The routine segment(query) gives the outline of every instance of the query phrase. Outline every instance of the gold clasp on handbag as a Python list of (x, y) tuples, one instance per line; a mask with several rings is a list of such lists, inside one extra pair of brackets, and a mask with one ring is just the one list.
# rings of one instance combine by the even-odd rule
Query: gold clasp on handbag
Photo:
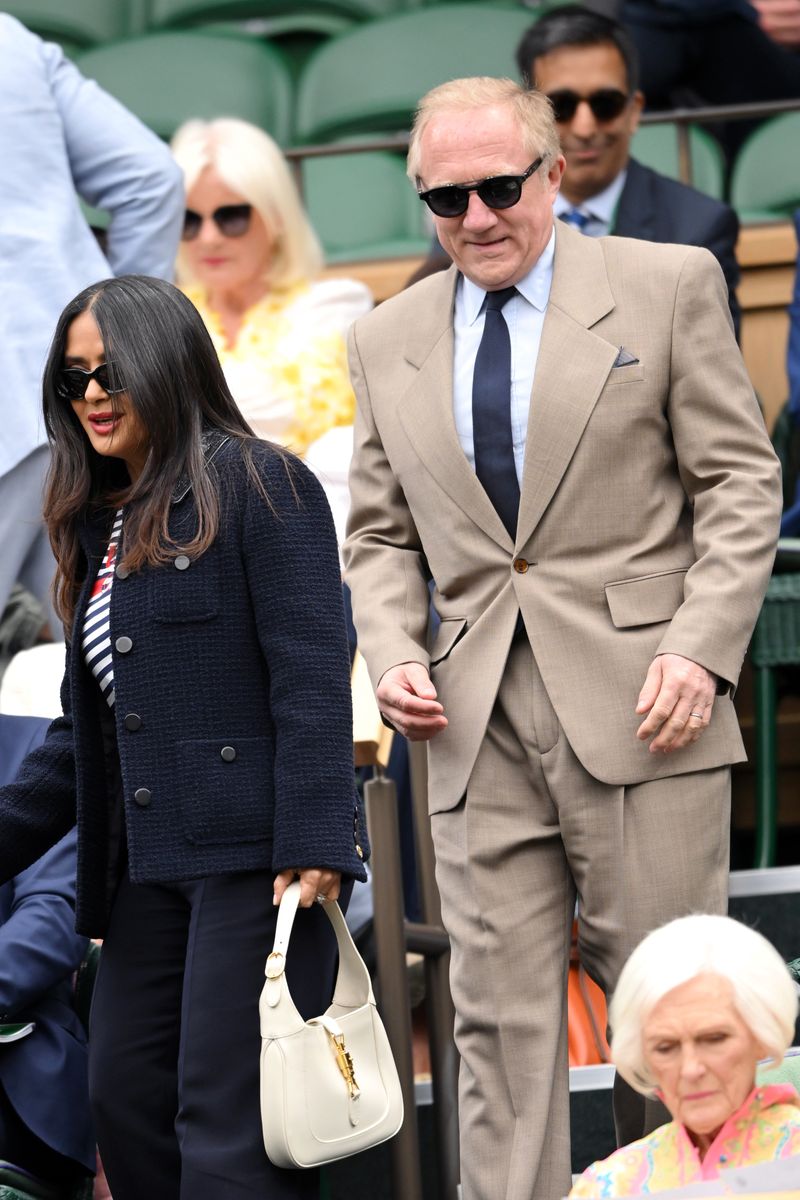
[(351, 1055), (346, 1048), (343, 1033), (335, 1034), (326, 1029), (327, 1034), (334, 1052), (337, 1064), (347, 1086), (350, 1099), (357, 1099), (360, 1094), (360, 1089), (355, 1078), (354, 1069)]

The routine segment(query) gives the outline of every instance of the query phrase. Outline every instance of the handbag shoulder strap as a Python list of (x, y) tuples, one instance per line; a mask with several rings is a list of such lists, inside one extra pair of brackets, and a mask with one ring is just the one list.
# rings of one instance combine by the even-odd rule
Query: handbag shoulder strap
[[(330, 921), (337, 939), (339, 954), (339, 966), (333, 1000), (333, 1004), (349, 1008), (369, 1002), (375, 1003), (369, 972), (354, 943), (339, 905), (336, 901), (328, 901), (322, 906)], [(272, 951), (267, 960), (265, 972), (268, 981), (280, 979), (284, 974), (291, 933), (300, 898), (300, 882), (295, 880), (285, 891), (282, 897), (277, 920), (275, 937)]]

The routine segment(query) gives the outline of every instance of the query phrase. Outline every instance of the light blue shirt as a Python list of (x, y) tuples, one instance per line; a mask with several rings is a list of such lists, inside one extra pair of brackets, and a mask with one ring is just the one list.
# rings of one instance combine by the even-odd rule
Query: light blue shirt
[[(515, 466), (518, 480), (521, 486), (530, 400), (545, 313), (552, 283), (555, 236), (554, 230), (545, 248), (530, 272), (516, 285), (517, 293), (503, 306), (502, 313), (509, 330), (511, 345), (511, 420)], [(472, 409), (472, 385), (475, 362), (485, 323), (484, 303), (487, 292), (462, 275), (457, 284), (454, 315), (454, 422), (461, 446), (471, 466), (475, 468)]]
[[(166, 146), (113, 98), (84, 78), (56, 45), (43, 42), (12, 17), (0, 13), (0, 279), (0, 477), (46, 440), (41, 413), (41, 374), (57, 320), (65, 304), (90, 283), (109, 276), (133, 272), (171, 278), (181, 228), (184, 204), (182, 178)], [(82, 214), (77, 197), (109, 213), (108, 258), (104, 257)]]
[(555, 218), (560, 218), (562, 214), (574, 208), (588, 217), (588, 222), (583, 231), (587, 236), (600, 237), (611, 233), (620, 197), (626, 180), (627, 170), (623, 170), (604, 190), (583, 203), (574, 206), (561, 192), (557, 195), (554, 205)]

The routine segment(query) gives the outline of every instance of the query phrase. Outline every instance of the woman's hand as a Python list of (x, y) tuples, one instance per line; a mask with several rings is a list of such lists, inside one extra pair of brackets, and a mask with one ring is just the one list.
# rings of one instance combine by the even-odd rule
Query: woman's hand
[(276, 875), (274, 882), (273, 904), (278, 905), (287, 887), (298, 878), (301, 885), (300, 907), (309, 907), (317, 900), (337, 900), (340, 894), (341, 872), (325, 869), (307, 868), (299, 870), (288, 869)]

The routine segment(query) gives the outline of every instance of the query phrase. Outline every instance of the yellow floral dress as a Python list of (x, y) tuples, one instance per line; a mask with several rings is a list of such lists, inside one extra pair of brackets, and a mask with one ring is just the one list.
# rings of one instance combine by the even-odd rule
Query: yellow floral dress
[[(791, 1085), (777, 1084), (757, 1088), (723, 1126), (702, 1160), (685, 1127), (674, 1121), (662, 1126), (646, 1137), (618, 1150), (606, 1159), (590, 1166), (578, 1180), (569, 1194), (571, 1200), (598, 1200), (607, 1197), (623, 1197), (655, 1194), (692, 1183), (720, 1178), (720, 1171), (800, 1156), (800, 1099)], [(797, 1157), (799, 1184), (800, 1180), (800, 1157)]]
[(302, 284), (287, 290), (270, 293), (247, 311), (234, 348), (228, 348), (218, 315), (208, 307), (202, 287), (185, 287), (185, 293), (199, 310), (220, 358), (229, 387), (243, 415), (258, 436), (284, 445), (302, 456), (312, 444), (334, 427), (353, 425), (355, 402), (348, 374), (343, 334), (314, 321), (311, 285)]

